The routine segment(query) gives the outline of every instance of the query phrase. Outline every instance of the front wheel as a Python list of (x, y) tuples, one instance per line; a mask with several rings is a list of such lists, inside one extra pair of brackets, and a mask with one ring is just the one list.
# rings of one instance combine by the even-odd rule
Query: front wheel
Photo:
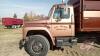
[(31, 38), (26, 42), (25, 47), (26, 52), (31, 56), (46, 56), (47, 53), (50, 48), (50, 46), (49, 42), (44, 36), (40, 35), (33, 35), (28, 37)]

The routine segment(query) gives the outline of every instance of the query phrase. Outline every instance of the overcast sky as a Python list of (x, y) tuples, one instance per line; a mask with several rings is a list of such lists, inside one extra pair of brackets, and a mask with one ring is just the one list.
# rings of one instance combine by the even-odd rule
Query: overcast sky
[(16, 13), (17, 14), (19, 18), (24, 17), (22, 16), (26, 13), (24, 12), (28, 12), (28, 13), (32, 11), (33, 13), (40, 14), (48, 15), (48, 13), (53, 4), (57, 3), (61, 3), (61, 0), (1, 0), (0, 3), (0, 15), (1, 19), (3, 17), (13, 17), (13, 14)]

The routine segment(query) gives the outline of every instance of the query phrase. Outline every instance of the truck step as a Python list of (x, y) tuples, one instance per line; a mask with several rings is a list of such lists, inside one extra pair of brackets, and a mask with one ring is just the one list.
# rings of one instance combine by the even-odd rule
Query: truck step
[(65, 38), (59, 37), (61, 38), (56, 38), (56, 45), (57, 47), (66, 46), (72, 46), (77, 44), (77, 38), (73, 38), (69, 37), (70, 38), (66, 37), (68, 38), (63, 37)]

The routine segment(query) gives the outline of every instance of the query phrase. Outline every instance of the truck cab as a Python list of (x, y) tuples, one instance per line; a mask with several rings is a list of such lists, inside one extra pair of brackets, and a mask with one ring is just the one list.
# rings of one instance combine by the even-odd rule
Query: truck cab
[(51, 31), (52, 35), (57, 37), (58, 36), (75, 36), (74, 30), (75, 32), (75, 28), (74, 25), (75, 27), (74, 20), (74, 15), (73, 6), (69, 6), (65, 4), (60, 4), (58, 5), (54, 5), (52, 11), (51, 9), (52, 12), (50, 17), (51, 23), (52, 24), (51, 27)]

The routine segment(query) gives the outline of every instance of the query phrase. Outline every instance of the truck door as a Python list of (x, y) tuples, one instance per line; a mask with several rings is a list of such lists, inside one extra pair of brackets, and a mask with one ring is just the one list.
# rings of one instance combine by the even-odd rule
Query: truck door
[(55, 8), (53, 15), (52, 24), (52, 28), (51, 26), (52, 30), (52, 35), (56, 37), (59, 36), (74, 36), (74, 17), (72, 16), (75, 16), (71, 14), (73, 14), (73, 10), (70, 9), (72, 8)]

